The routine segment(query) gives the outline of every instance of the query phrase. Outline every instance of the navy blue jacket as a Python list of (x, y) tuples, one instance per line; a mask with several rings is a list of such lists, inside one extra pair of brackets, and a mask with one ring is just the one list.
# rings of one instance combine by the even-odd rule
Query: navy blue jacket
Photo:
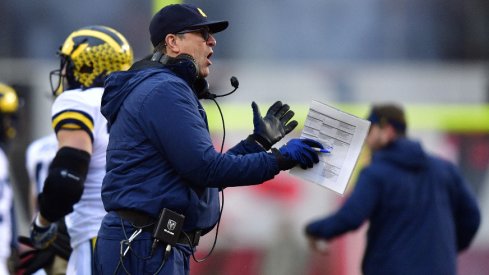
[(306, 228), (306, 233), (320, 238), (331, 239), (361, 226), (368, 219), (370, 223), (367, 235), (367, 244), (362, 266), (363, 273), (367, 275), (398, 274), (412, 275), (421, 274), (456, 274), (456, 253), (468, 247), (480, 224), (480, 213), (475, 197), (458, 171), (451, 163), (428, 155), (424, 152), (419, 143), (401, 138), (374, 154), (370, 165), (363, 169), (351, 195), (336, 214), (310, 224)]
[(106, 80), (101, 111), (110, 124), (110, 138), (107, 151), (107, 173), (104, 179), (102, 189), (102, 200), (107, 211), (122, 209), (138, 210), (157, 218), (161, 209), (167, 208), (185, 215), (184, 231), (203, 229), (207, 231), (216, 224), (219, 214), (218, 188), (258, 184), (273, 178), (280, 171), (274, 155), (266, 152), (257, 144), (244, 140), (224, 154), (217, 152), (213, 145), (208, 129), (206, 114), (196, 95), (186, 80), (192, 77), (178, 76), (167, 68), (160, 66), (153, 66), (145, 68), (113, 73)]

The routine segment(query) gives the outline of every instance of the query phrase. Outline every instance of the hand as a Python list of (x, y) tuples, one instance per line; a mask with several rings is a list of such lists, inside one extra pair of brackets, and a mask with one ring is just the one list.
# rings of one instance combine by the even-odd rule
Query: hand
[(41, 269), (49, 266), (53, 261), (55, 256), (55, 252), (50, 249), (35, 249), (31, 240), (29, 237), (19, 236), (18, 241), (21, 249), (21, 253), (19, 255), (19, 262), (15, 266), (15, 274), (17, 275), (32, 274)]
[(309, 246), (312, 250), (321, 254), (325, 254), (325, 255), (329, 254), (330, 246), (329, 248), (329, 243), (325, 240), (316, 238), (311, 236), (307, 236)]
[(319, 162), (318, 152), (316, 152), (314, 148), (318, 148), (323, 149), (323, 145), (320, 143), (311, 139), (291, 139), (288, 143), (284, 145), (278, 150), (274, 150), (275, 155), (276, 155), (280, 171), (281, 170), (287, 170), (299, 164), (302, 169), (312, 168), (314, 164)]
[(277, 142), (281, 140), (286, 135), (292, 131), (298, 124), (296, 120), (290, 121), (294, 114), (290, 109), (289, 105), (284, 104), (280, 101), (277, 101), (269, 108), (265, 117), (262, 117), (259, 109), (256, 103), (252, 101), (254, 131), (252, 137), (264, 148), (268, 150)]
[(42, 227), (36, 224), (37, 217), (32, 223), (30, 231), (30, 236), (33, 246), (38, 249), (44, 249), (46, 248), (56, 239), (57, 235), (57, 224), (55, 223), (51, 223), (46, 227)]

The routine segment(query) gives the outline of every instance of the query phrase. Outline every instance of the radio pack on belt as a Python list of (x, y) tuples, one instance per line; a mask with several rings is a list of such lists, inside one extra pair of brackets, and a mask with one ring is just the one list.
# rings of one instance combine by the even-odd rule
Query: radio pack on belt
[(161, 242), (174, 246), (178, 242), (179, 238), (182, 228), (184, 222), (185, 216), (184, 216), (166, 208), (164, 208), (161, 212), (157, 223), (154, 229), (153, 234), (153, 238)]

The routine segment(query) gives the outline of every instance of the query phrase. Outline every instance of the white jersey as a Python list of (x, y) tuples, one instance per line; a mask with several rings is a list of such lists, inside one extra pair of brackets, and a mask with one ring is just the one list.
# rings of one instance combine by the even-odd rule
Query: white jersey
[(58, 148), (58, 142), (55, 133), (42, 137), (32, 142), (28, 147), (26, 151), (26, 167), (30, 181), (30, 183), (34, 185), (31, 189), (36, 193), (33, 194), (39, 194), (42, 190), (45, 180), (48, 174), (49, 165), (50, 165), (57, 152)]
[(106, 152), (109, 137), (106, 118), (100, 112), (101, 99), (103, 92), (103, 88), (92, 88), (83, 91), (79, 89), (66, 91), (59, 95), (54, 102), (52, 108), (52, 126), (56, 133), (62, 129), (83, 129), (88, 133), (92, 140), (92, 152), (87, 177), (84, 184), (84, 190), (80, 201), (74, 205), (74, 211), (68, 215), (65, 219), (69, 234), (71, 238), (71, 246), (75, 249), (80, 243), (96, 237), (103, 217), (106, 213), (101, 198), (101, 186), (105, 174)]
[(13, 193), (9, 181), (9, 168), (8, 161), (3, 151), (0, 148), (0, 260), (2, 264), (6, 264), (6, 259), (10, 256), (11, 250), (10, 246), (12, 239), (12, 222), (11, 211), (13, 200)]

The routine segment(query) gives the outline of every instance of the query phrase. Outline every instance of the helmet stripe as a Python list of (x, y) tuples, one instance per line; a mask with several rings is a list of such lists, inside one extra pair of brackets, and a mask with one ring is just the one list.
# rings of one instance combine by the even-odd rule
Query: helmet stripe
[(73, 37), (80, 36), (90, 36), (95, 37), (107, 43), (117, 51), (121, 51), (125, 50), (121, 47), (121, 45), (117, 43), (113, 37), (102, 32), (95, 30), (83, 29), (74, 33), (73, 32)]
[(97, 30), (104, 33), (105, 33), (110, 36), (120, 45), (124, 45), (129, 44), (125, 37), (120, 33), (114, 29), (106, 26), (93, 26), (89, 28), (92, 29)]

